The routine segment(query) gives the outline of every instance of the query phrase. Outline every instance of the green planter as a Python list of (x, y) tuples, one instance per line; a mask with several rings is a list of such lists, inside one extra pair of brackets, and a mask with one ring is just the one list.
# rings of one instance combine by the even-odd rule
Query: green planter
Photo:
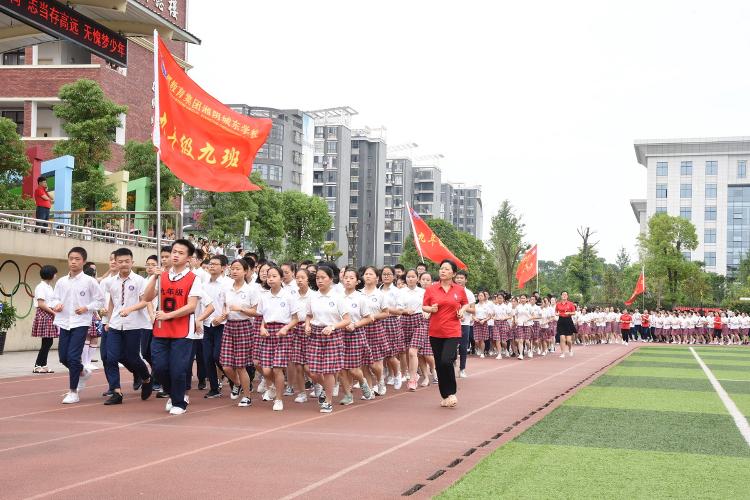
[(0, 302), (0, 355), (3, 355), (5, 342), (7, 335), (7, 331), (16, 324), (16, 308), (8, 302)]

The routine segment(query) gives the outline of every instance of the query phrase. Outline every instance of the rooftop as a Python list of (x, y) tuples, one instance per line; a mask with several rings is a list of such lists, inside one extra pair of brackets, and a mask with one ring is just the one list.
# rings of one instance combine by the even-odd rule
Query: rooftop
[(719, 137), (659, 139), (639, 140), (634, 141), (634, 146), (637, 159), (641, 165), (647, 166), (647, 157), (660, 156), (728, 154), (750, 154), (750, 136), (738, 136), (736, 137)]

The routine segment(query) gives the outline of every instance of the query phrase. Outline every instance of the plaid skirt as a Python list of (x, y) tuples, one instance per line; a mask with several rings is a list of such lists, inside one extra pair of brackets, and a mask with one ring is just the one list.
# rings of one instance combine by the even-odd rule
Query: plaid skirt
[(259, 360), (261, 366), (269, 368), (287, 367), (290, 357), (293, 346), (293, 339), (294, 335), (293, 331), (284, 336), (277, 336), (276, 334), (281, 328), (285, 326), (283, 323), (267, 323), (266, 328), (269, 334), (267, 337), (259, 336), (258, 344), (253, 348), (254, 357)]
[(371, 357), (370, 349), (366, 339), (366, 335), (363, 328), (359, 328), (352, 332), (346, 331), (343, 332), (343, 369), (355, 369), (369, 364)]
[(398, 357), (400, 353), (405, 352), (405, 345), (403, 332), (400, 317), (396, 316), (390, 316), (383, 319), (383, 322), (388, 342), (388, 348), (386, 352), (386, 356), (391, 356)]
[(517, 340), (530, 340), (532, 332), (532, 326), (523, 326), (517, 325), (514, 337)]
[(53, 323), (54, 315), (39, 308), (37, 308), (33, 322), (31, 335), (32, 337), (49, 338), (55, 338), (59, 337), (59, 332), (57, 327)]
[(226, 322), (223, 332), (220, 350), (219, 362), (224, 366), (235, 367), (244, 367), (252, 361), (251, 356), (253, 341), (251, 320), (230, 320)]
[(331, 374), (339, 372), (343, 367), (344, 350), (342, 336), (342, 331), (338, 329), (333, 331), (330, 336), (324, 336), (322, 332), (324, 328), (321, 326), (312, 325), (312, 332), (308, 339), (307, 360), (307, 365), (310, 372), (314, 373)]
[(510, 339), (510, 326), (507, 320), (496, 320), (494, 329), (491, 335), (492, 339), (498, 341), (505, 342)]
[(263, 320), (259, 317), (254, 317), (249, 319), (250, 324), (251, 336), (252, 342), (251, 343), (249, 355), (252, 361), (258, 361), (258, 355), (255, 351), (260, 344), (260, 327)]
[(540, 340), (542, 339), (541, 330), (541, 326), (539, 322), (538, 321), (534, 321), (532, 326), (531, 329), (531, 340)]
[(101, 320), (96, 320), (96, 316), (92, 315), (92, 321), (87, 333), (87, 337), (101, 337), (101, 331), (102, 325)]
[(434, 355), (429, 338), (429, 320), (422, 315), (421, 322), (421, 326), (416, 330), (411, 342), (410, 347), (417, 348), (418, 355), (433, 357)]
[(422, 312), (408, 315), (402, 315), (400, 320), (401, 322), (404, 339), (404, 345), (407, 347), (411, 347), (412, 339), (416, 331), (421, 325), (421, 320), (423, 316)]
[(384, 325), (382, 320), (377, 320), (365, 326), (366, 338), (368, 344), (371, 352), (371, 358), (369, 364), (381, 361), (387, 356), (390, 349)]
[(657, 336), (661, 336), (663, 333), (663, 328), (661, 327), (656, 327), (654, 331), (654, 335)]
[(295, 326), (292, 341), (292, 349), (290, 355), (290, 362), (298, 364), (306, 364), (307, 337), (304, 330), (305, 326), (303, 321)]
[(489, 339), (489, 329), (487, 324), (482, 324), (475, 321), (473, 332), (475, 342), (476, 341), (485, 341)]

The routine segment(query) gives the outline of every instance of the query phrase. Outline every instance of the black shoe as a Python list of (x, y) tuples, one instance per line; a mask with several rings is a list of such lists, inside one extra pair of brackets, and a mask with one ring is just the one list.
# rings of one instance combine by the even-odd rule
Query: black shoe
[(220, 391), (216, 391), (212, 389), (211, 388), (204, 396), (204, 398), (216, 398), (221, 397), (221, 393)]
[(313, 383), (311, 381), (307, 380), (305, 383), (305, 389), (308, 390), (312, 388), (313, 387)]
[(158, 392), (162, 391), (162, 387), (161, 384), (155, 383), (153, 385), (153, 391)]
[(138, 378), (140, 379), (134, 379), (133, 386), (133, 390), (135, 391), (139, 391), (137, 390), (141, 389), (143, 383), (142, 379)]
[(104, 405), (113, 405), (122, 404), (123, 400), (123, 395), (115, 392), (104, 402)]
[(157, 393), (156, 398), (168, 398), (170, 397), (169, 393), (165, 392), (162, 390)]
[(198, 385), (198, 389), (201, 390), (205, 390), (206, 388), (206, 382), (204, 381), (199, 381)]
[(141, 399), (145, 401), (146, 400), (152, 395), (153, 391), (153, 379), (149, 379), (148, 383), (144, 381), (141, 387)]
[(109, 390), (102, 393), (102, 397), (109, 397), (113, 395), (113, 391)]

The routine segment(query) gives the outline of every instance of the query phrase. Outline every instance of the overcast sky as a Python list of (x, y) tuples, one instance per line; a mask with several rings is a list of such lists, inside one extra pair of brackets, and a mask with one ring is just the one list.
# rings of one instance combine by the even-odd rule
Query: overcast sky
[(204, 42), (188, 51), (192, 78), (223, 102), (306, 110), (347, 105), (359, 111), (354, 126), (387, 127), (389, 145), (416, 141), (420, 146), (415, 155), (442, 153), (443, 180), (483, 185), (484, 238), (489, 239), (490, 219), (504, 199), (509, 199), (524, 219), (528, 242), (539, 244), (539, 258), (557, 260), (576, 251), (580, 241), (575, 228), (588, 225), (597, 231), (600, 254), (612, 262), (620, 246), (625, 245), (634, 259), (638, 228), (628, 200), (645, 197), (645, 168), (637, 163), (632, 142), (636, 139), (748, 135), (750, 83), (749, 2), (688, 1), (562, 2), (327, 1), (323, 2), (196, 0), (189, 2), (189, 29)]

